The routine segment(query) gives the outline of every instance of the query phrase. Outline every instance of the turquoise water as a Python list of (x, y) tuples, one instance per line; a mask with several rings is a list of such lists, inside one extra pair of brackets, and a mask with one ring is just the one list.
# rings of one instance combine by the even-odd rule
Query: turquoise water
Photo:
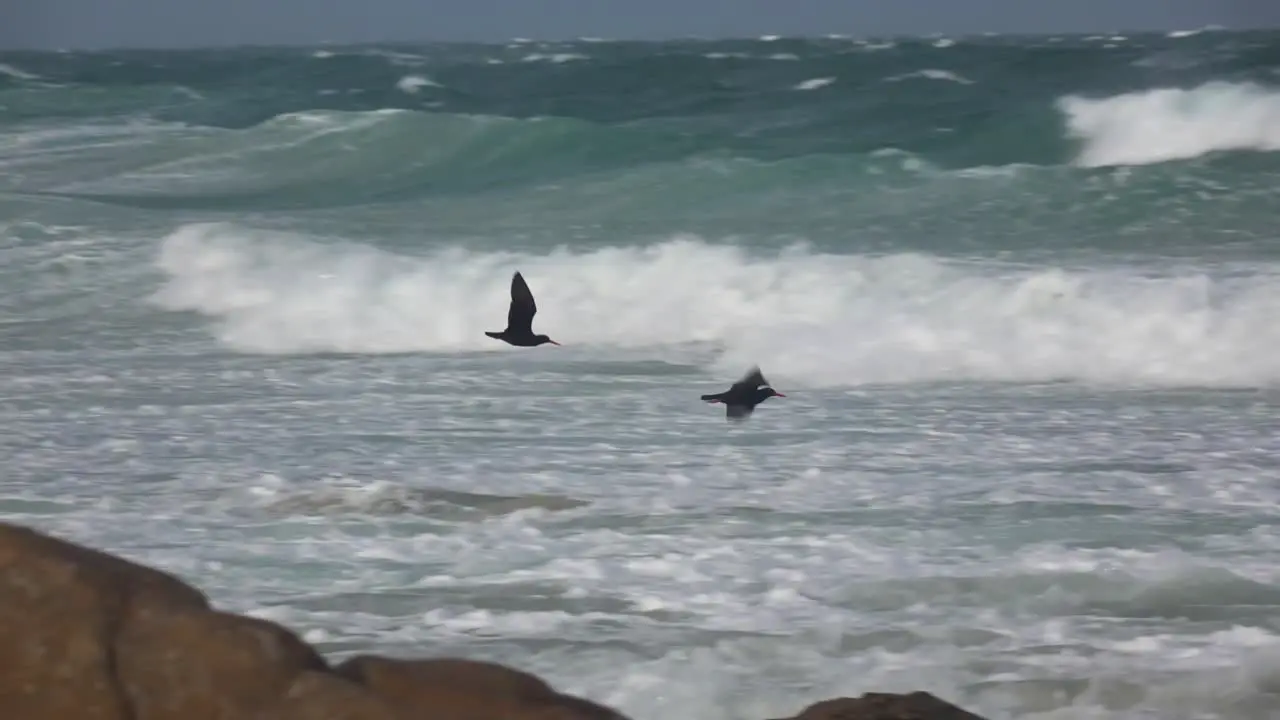
[[(206, 589), (218, 605), (286, 622), (327, 653), (458, 654), (509, 662), (644, 719), (673, 716), (741, 720), (784, 716), (819, 698), (922, 688), (994, 718), (1271, 718), (1280, 713), (1280, 555), (1277, 386), (1280, 381), (1280, 33), (1193, 32), (1151, 36), (696, 41), (34, 53), (0, 53), (0, 448), (6, 456), (0, 515), (167, 568)], [(512, 270), (521, 269), (539, 300), (536, 327), (564, 345), (512, 349), (482, 335), (502, 328)], [(722, 389), (756, 363), (782, 393), (738, 426), (697, 396)]]

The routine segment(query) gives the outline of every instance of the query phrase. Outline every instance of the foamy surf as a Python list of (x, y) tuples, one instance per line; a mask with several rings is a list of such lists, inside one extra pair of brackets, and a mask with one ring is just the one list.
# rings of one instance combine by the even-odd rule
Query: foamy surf
[(520, 268), (539, 299), (536, 327), (570, 347), (650, 348), (664, 344), (712, 342), (723, 348), (720, 373), (760, 362), (776, 376), (815, 386), (948, 380), (1035, 381), (1073, 380), (1166, 385), (1266, 386), (1280, 379), (1280, 330), (1271, 319), (1280, 299), (1276, 268), (1260, 265), (1250, 274), (1227, 277), (1201, 272), (1155, 273), (1130, 269), (1069, 269), (952, 263), (919, 253), (882, 256), (816, 254), (799, 248), (761, 256), (694, 237), (677, 237), (656, 245), (545, 253), (476, 253), (455, 247), (412, 258), (365, 245), (227, 225), (187, 225), (162, 240), (157, 264), (167, 278), (151, 300), (166, 310), (193, 311), (210, 318), (219, 341), (241, 352), (274, 354), (504, 351), (480, 332), (504, 325), (510, 274)]
[[(0, 283), (0, 450), (6, 459), (0, 513), (193, 579), (219, 607), (279, 619), (336, 661), (351, 653), (455, 655), (506, 662), (643, 720), (673, 717), (737, 720), (789, 717), (810, 702), (868, 692), (928, 690), (986, 718), (1272, 720), (1276, 712), (1280, 545), (1276, 382), (1277, 162), (1256, 133), (1221, 134), (1267, 105), (1277, 33), (1024, 38), (815, 39), (405, 46), (0, 54), (0, 61), (41, 79), (0, 78)], [(542, 306), (536, 324), (566, 346), (513, 349), (481, 335), (503, 325), (511, 270), (523, 269)], [(756, 362), (783, 393), (740, 424), (697, 396), (722, 389)], [(1215, 81), (1248, 88), (1209, 113)], [(1102, 118), (1079, 137), (1066, 106)], [(407, 76), (436, 80), (442, 88), (396, 89)], [(808, 93), (790, 88), (826, 77), (837, 81)]]
[(1088, 98), (1074, 95), (1061, 99), (1058, 106), (1066, 116), (1069, 134), (1083, 143), (1076, 163), (1088, 167), (1115, 165), (1138, 165), (1192, 158), (1214, 152), (1235, 150), (1280, 151), (1280, 90), (1253, 83), (1232, 83), (1214, 81), (1190, 89), (1166, 88), (1146, 90), (1102, 98)]
[(920, 70), (893, 76), (886, 78), (885, 82), (899, 82), (911, 79), (918, 78), (941, 81), (947, 81), (964, 85), (973, 85), (974, 81), (953, 72), (947, 70), (937, 69), (923, 69)]
[(0, 63), (0, 75), (8, 76), (13, 79), (26, 81), (39, 80), (39, 76), (21, 69), (13, 65), (5, 63)]

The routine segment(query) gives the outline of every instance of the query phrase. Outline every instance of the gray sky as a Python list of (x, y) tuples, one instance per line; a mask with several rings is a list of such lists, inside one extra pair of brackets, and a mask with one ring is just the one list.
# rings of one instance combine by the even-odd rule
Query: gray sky
[(1229, 28), (1280, 27), (1280, 0), (0, 0), (0, 47), (75, 48), (214, 45), (435, 40), (501, 40), (513, 37), (559, 39), (586, 36), (611, 38), (708, 37), (841, 33), (854, 35), (995, 32), (1087, 32), (1120, 29), (1188, 29), (1216, 23)]

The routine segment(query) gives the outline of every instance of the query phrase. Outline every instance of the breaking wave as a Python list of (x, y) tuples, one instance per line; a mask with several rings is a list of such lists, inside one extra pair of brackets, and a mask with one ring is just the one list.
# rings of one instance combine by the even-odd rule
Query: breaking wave
[(1280, 151), (1280, 90), (1251, 83), (1211, 82), (1191, 89), (1160, 88), (1095, 99), (1073, 96), (1062, 99), (1058, 106), (1066, 114), (1069, 132), (1084, 144), (1075, 162), (1083, 166), (1137, 165), (1187, 159), (1222, 151)]
[(505, 351), (481, 333), (503, 325), (511, 271), (522, 269), (540, 301), (536, 327), (566, 345), (634, 350), (684, 343), (709, 343), (720, 349), (716, 362), (727, 370), (758, 362), (792, 384), (826, 385), (947, 380), (1044, 381), (1249, 386), (1280, 381), (1280, 328), (1272, 321), (1280, 301), (1279, 268), (1259, 264), (1242, 273), (1138, 271), (1121, 267), (1081, 269), (950, 262), (928, 255), (904, 253), (881, 256), (817, 254), (797, 246), (769, 256), (753, 256), (741, 248), (683, 235), (648, 247), (615, 247), (578, 251), (559, 249), (545, 254), (483, 253), (454, 248), (410, 258), (365, 245), (222, 225), (184, 225), (163, 240), (157, 264), (167, 277), (151, 301), (165, 310), (196, 312), (212, 320), (218, 341), (245, 353), (365, 353)]

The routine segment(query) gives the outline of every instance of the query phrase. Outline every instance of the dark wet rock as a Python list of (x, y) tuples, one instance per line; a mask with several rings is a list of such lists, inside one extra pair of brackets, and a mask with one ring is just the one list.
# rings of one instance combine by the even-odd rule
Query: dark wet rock
[(337, 667), (335, 672), (361, 684), (391, 705), (402, 708), (430, 708), (433, 720), (625, 720), (624, 716), (613, 710), (585, 699), (559, 693), (538, 677), (500, 664), (451, 658), (400, 660), (367, 655), (352, 658)]
[(816, 703), (808, 707), (789, 720), (985, 720), (980, 716), (970, 713), (927, 692), (918, 691), (909, 694), (867, 693), (857, 698), (837, 698)]
[(298, 675), (286, 691), (273, 702), (263, 706), (256, 715), (249, 716), (248, 720), (409, 720), (408, 713), (402, 713), (358, 684), (330, 673), (308, 671)]
[(134, 720), (165, 720), (172, 717), (187, 720), (238, 720), (272, 702), (287, 691), (301, 672), (329, 670), (321, 656), (292, 632), (269, 621), (214, 611), (156, 613), (142, 621), (128, 623), (117, 639), (115, 651), (118, 680), (132, 704)]
[(540, 698), (552, 696), (556, 693), (546, 682), (536, 676), (495, 663), (448, 658), (409, 660), (395, 659), (369, 655), (360, 655), (348, 659), (335, 668), (336, 673), (353, 681), (375, 689), (389, 697), (410, 695), (423, 687), (446, 687), (456, 691), (467, 692), (482, 691), (486, 694), (518, 698)]

